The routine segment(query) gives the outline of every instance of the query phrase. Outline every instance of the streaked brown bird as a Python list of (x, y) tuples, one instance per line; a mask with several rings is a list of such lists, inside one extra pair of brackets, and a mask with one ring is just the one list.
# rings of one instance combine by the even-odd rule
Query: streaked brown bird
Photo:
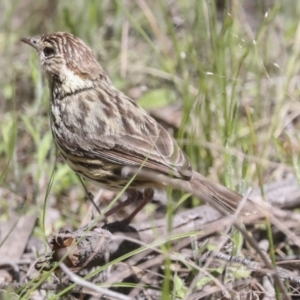
[[(66, 162), (75, 172), (96, 183), (107, 190), (118, 191), (124, 188), (132, 176), (127, 175), (122, 172), (124, 167), (138, 168), (143, 164), (143, 170), (150, 171), (158, 176), (163, 175), (172, 177), (185, 183), (187, 187), (196, 189), (204, 198), (217, 202), (229, 212), (235, 211), (242, 199), (241, 195), (221, 185), (214, 183), (197, 172), (193, 171), (189, 161), (170, 134), (143, 109), (131, 99), (115, 88), (106, 73), (96, 59), (91, 49), (79, 38), (69, 33), (58, 32), (43, 35), (38, 38), (23, 38), (22, 41), (33, 47), (39, 56), (40, 63), (48, 78), (51, 94), (50, 116), (51, 120), (51, 128), (55, 142)], [(126, 191), (129, 196), (124, 205), (119, 205), (115, 210), (129, 203), (144, 191), (144, 200), (131, 216), (129, 221), (153, 195), (153, 189), (160, 189), (165, 187), (163, 182), (150, 180), (138, 174)]]

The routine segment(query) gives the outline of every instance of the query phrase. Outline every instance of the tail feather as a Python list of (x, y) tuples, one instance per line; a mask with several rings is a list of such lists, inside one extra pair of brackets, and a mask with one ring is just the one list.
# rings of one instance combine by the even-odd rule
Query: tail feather
[[(233, 191), (228, 188), (217, 183), (215, 183), (198, 173), (194, 171), (193, 172), (190, 182), (191, 187), (200, 194), (203, 194), (203, 198), (205, 201), (208, 197), (211, 201), (215, 201), (229, 212), (232, 213), (236, 211), (240, 203), (243, 198), (243, 196), (238, 193)], [(241, 210), (242, 215), (254, 214), (256, 211), (253, 205), (247, 199)]]

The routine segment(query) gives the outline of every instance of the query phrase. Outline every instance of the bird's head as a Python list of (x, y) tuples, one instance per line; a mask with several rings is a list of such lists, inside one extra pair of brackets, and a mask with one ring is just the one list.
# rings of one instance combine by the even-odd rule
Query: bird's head
[(64, 84), (76, 86), (69, 88), (73, 89), (77, 89), (76, 84), (79, 88), (83, 81), (95, 81), (102, 77), (106, 77), (105, 72), (97, 61), (91, 49), (79, 38), (71, 34), (62, 32), (58, 32), (56, 33), (45, 34), (40, 37), (22, 38), (21, 41), (30, 45), (36, 50), (42, 67), (50, 80), (57, 80)]

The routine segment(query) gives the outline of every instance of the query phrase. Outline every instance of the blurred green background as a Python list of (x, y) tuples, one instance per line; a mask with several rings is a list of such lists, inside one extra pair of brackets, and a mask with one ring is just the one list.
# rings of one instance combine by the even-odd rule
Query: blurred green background
[[(194, 168), (203, 174), (240, 192), (245, 192), (249, 186), (257, 186), (282, 177), (292, 171), (300, 178), (298, 157), (299, 139), (298, 131), (300, 110), (298, 80), (299, 76), (300, 14), (300, 2), (295, 0), (253, 0), (237, 1), (159, 0), (155, 1), (137, 0), (81, 0), (66, 1), (0, 0), (0, 41), (0, 217), (6, 219), (13, 209), (30, 209), (43, 206), (44, 200), (48, 198), (47, 206), (76, 225), (87, 209), (83, 202), (84, 192), (73, 172), (58, 158), (56, 163), (56, 152), (49, 127), (49, 93), (46, 81), (40, 70), (37, 57), (33, 50), (19, 41), (21, 37), (59, 31), (71, 32), (89, 44), (116, 87), (137, 101), (173, 132), (190, 159)], [(53, 187), (48, 196), (47, 190), (55, 162), (56, 170)], [(57, 221), (55, 226), (61, 226), (64, 222)]]

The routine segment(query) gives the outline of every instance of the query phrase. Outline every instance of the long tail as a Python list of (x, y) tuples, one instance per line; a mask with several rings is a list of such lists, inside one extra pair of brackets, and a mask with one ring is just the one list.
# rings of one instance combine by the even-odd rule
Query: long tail
[[(215, 201), (228, 211), (230, 213), (235, 212), (243, 198), (243, 196), (233, 191), (226, 187), (219, 184), (215, 183), (198, 173), (193, 171), (192, 177), (189, 182), (193, 190), (194, 190), (200, 195), (203, 200), (207, 200), (207, 198), (212, 201)], [(245, 204), (242, 208), (241, 211), (242, 214), (246, 215), (255, 213), (256, 211), (253, 205), (247, 200)]]

